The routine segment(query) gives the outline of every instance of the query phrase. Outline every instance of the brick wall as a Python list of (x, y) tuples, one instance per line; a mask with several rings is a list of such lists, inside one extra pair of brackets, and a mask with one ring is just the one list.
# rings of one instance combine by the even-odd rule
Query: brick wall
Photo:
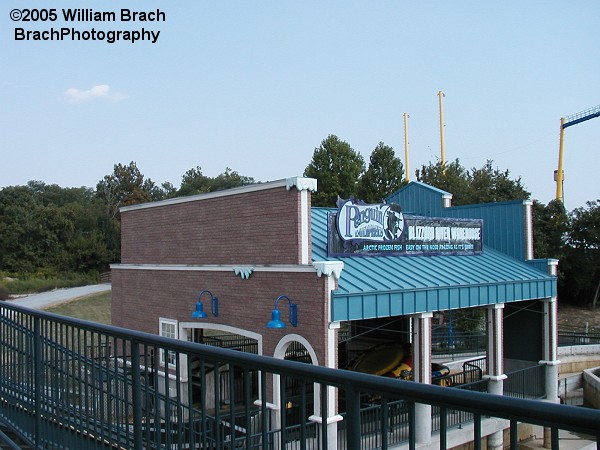
[[(326, 357), (327, 304), (326, 277), (317, 277), (315, 272), (254, 272), (249, 279), (243, 279), (229, 271), (128, 270), (118, 268), (113, 270), (112, 284), (113, 288), (112, 317), (113, 325), (155, 334), (159, 333), (159, 318), (166, 318), (184, 322), (223, 324), (258, 333), (263, 336), (263, 353), (271, 357), (277, 344), (287, 333), (299, 334), (309, 341), (315, 350), (320, 364), (324, 364)], [(266, 324), (270, 319), (275, 300), (280, 295), (287, 295), (298, 307), (298, 326), (294, 328), (289, 323), (289, 310), (287, 302), (280, 302), (281, 319), (288, 325), (285, 329), (267, 329)], [(219, 316), (213, 318), (208, 294), (203, 296), (204, 311), (209, 315), (208, 319), (192, 319), (190, 314), (194, 311), (198, 295), (205, 288), (219, 298)]]
[[(160, 202), (150, 207), (128, 208), (122, 212), (122, 264), (112, 267), (112, 285), (113, 289), (112, 320), (114, 325), (155, 334), (159, 333), (159, 319), (163, 318), (186, 322), (223, 324), (263, 335), (263, 354), (272, 356), (277, 345), (284, 336), (292, 333), (301, 335), (311, 344), (321, 365), (327, 362), (328, 293), (326, 277), (318, 277), (312, 266), (300, 265), (302, 244), (301, 201), (303, 195), (307, 195), (308, 219), (304, 225), (309, 234), (307, 243), (310, 256), (310, 193), (286, 189), (285, 185), (275, 184), (261, 189), (249, 189), (218, 195), (192, 198), (188, 201)], [(281, 317), (288, 325), (286, 329), (267, 329), (266, 324), (270, 319), (275, 300), (281, 295), (285, 295), (298, 305), (298, 328), (289, 324), (289, 308), (287, 302), (280, 302)], [(209, 295), (202, 297), (207, 319), (192, 319), (198, 295), (205, 288), (219, 298), (219, 318), (212, 317)], [(248, 280), (234, 274), (233, 266), (252, 266), (256, 268)], [(136, 264), (162, 267), (129, 267)], [(191, 266), (186, 270), (168, 265)]]
[(289, 190), (280, 187), (233, 195), (154, 207), (122, 211), (121, 220), (122, 247), (121, 262), (131, 264), (229, 264), (252, 265), (277, 264), (298, 264), (300, 260), (300, 192), (294, 188)]

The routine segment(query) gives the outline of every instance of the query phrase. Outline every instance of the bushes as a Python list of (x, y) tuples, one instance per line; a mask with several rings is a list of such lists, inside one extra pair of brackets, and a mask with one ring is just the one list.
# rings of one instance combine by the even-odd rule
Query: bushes
[(66, 288), (94, 284), (98, 283), (98, 276), (96, 273), (84, 274), (38, 274), (27, 274), (11, 278), (3, 277), (0, 282), (0, 299), (6, 299), (11, 295), (38, 293), (61, 288)]

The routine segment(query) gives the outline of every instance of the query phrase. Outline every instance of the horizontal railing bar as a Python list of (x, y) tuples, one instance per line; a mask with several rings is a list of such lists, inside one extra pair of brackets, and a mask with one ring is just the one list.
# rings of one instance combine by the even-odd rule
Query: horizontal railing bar
[(264, 372), (303, 378), (308, 381), (345, 389), (349, 386), (358, 386), (361, 391), (403, 399), (408, 401), (461, 410), (480, 415), (485, 415), (574, 431), (586, 433), (596, 432), (600, 423), (600, 411), (523, 399), (509, 398), (497, 395), (448, 388), (388, 378), (284, 360), (162, 337), (157, 335), (71, 318), (14, 305), (5, 304), (0, 307), (4, 313), (9, 310), (28, 314), (40, 319), (55, 321), (77, 327), (84, 327), (90, 332), (95, 332), (141, 344), (150, 345), (186, 355), (198, 355), (210, 362), (222, 364), (234, 363), (238, 366), (258, 367)]

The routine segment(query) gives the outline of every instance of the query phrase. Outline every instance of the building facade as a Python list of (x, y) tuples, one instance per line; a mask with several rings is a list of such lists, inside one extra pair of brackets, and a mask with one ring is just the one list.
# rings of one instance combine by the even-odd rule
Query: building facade
[[(414, 381), (431, 383), (431, 332), (434, 313), (469, 308), (485, 309), (488, 346), (487, 365), (491, 391), (501, 395), (506, 363), (516, 366), (542, 362), (547, 365), (548, 399), (555, 402), (557, 373), (556, 342), (556, 261), (533, 260), (531, 203), (522, 201), (452, 208), (450, 194), (420, 183), (411, 183), (388, 198), (387, 204), (369, 206), (349, 201), (336, 208), (311, 208), (311, 193), (317, 189), (317, 180), (298, 177), (205, 194), (121, 208), (122, 232), (122, 263), (111, 266), (113, 290), (112, 313), (113, 325), (203, 343), (225, 336), (244, 338), (253, 345), (243, 349), (278, 358), (292, 359), (300, 352), (304, 362), (336, 368), (345, 368), (352, 352), (361, 351), (378, 342), (397, 341), (411, 345)], [(427, 443), (431, 438), (431, 409), (421, 404), (417, 412), (418, 442)], [(267, 393), (257, 392), (257, 401), (273, 402), (280, 394), (279, 380), (273, 378)], [(327, 417), (336, 417), (338, 406), (334, 393), (329, 398)], [(316, 401), (307, 420), (320, 421), (320, 405)], [(491, 430), (493, 448), (503, 445), (498, 430)], [(327, 426), (334, 446), (336, 433), (334, 418)], [(168, 374), (169, 355), (161, 355), (161, 363)], [(176, 381), (192, 388), (192, 381), (185, 378)], [(342, 342), (338, 334), (342, 326), (346, 337)]]

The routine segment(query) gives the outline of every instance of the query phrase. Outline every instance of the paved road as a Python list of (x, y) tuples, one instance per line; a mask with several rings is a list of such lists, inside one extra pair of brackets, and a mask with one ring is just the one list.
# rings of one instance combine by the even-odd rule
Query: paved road
[(26, 296), (11, 300), (7, 300), (11, 303), (35, 309), (44, 308), (55, 304), (96, 293), (106, 292), (111, 290), (111, 285), (107, 283), (103, 284), (93, 285), (64, 289), (62, 289)]

